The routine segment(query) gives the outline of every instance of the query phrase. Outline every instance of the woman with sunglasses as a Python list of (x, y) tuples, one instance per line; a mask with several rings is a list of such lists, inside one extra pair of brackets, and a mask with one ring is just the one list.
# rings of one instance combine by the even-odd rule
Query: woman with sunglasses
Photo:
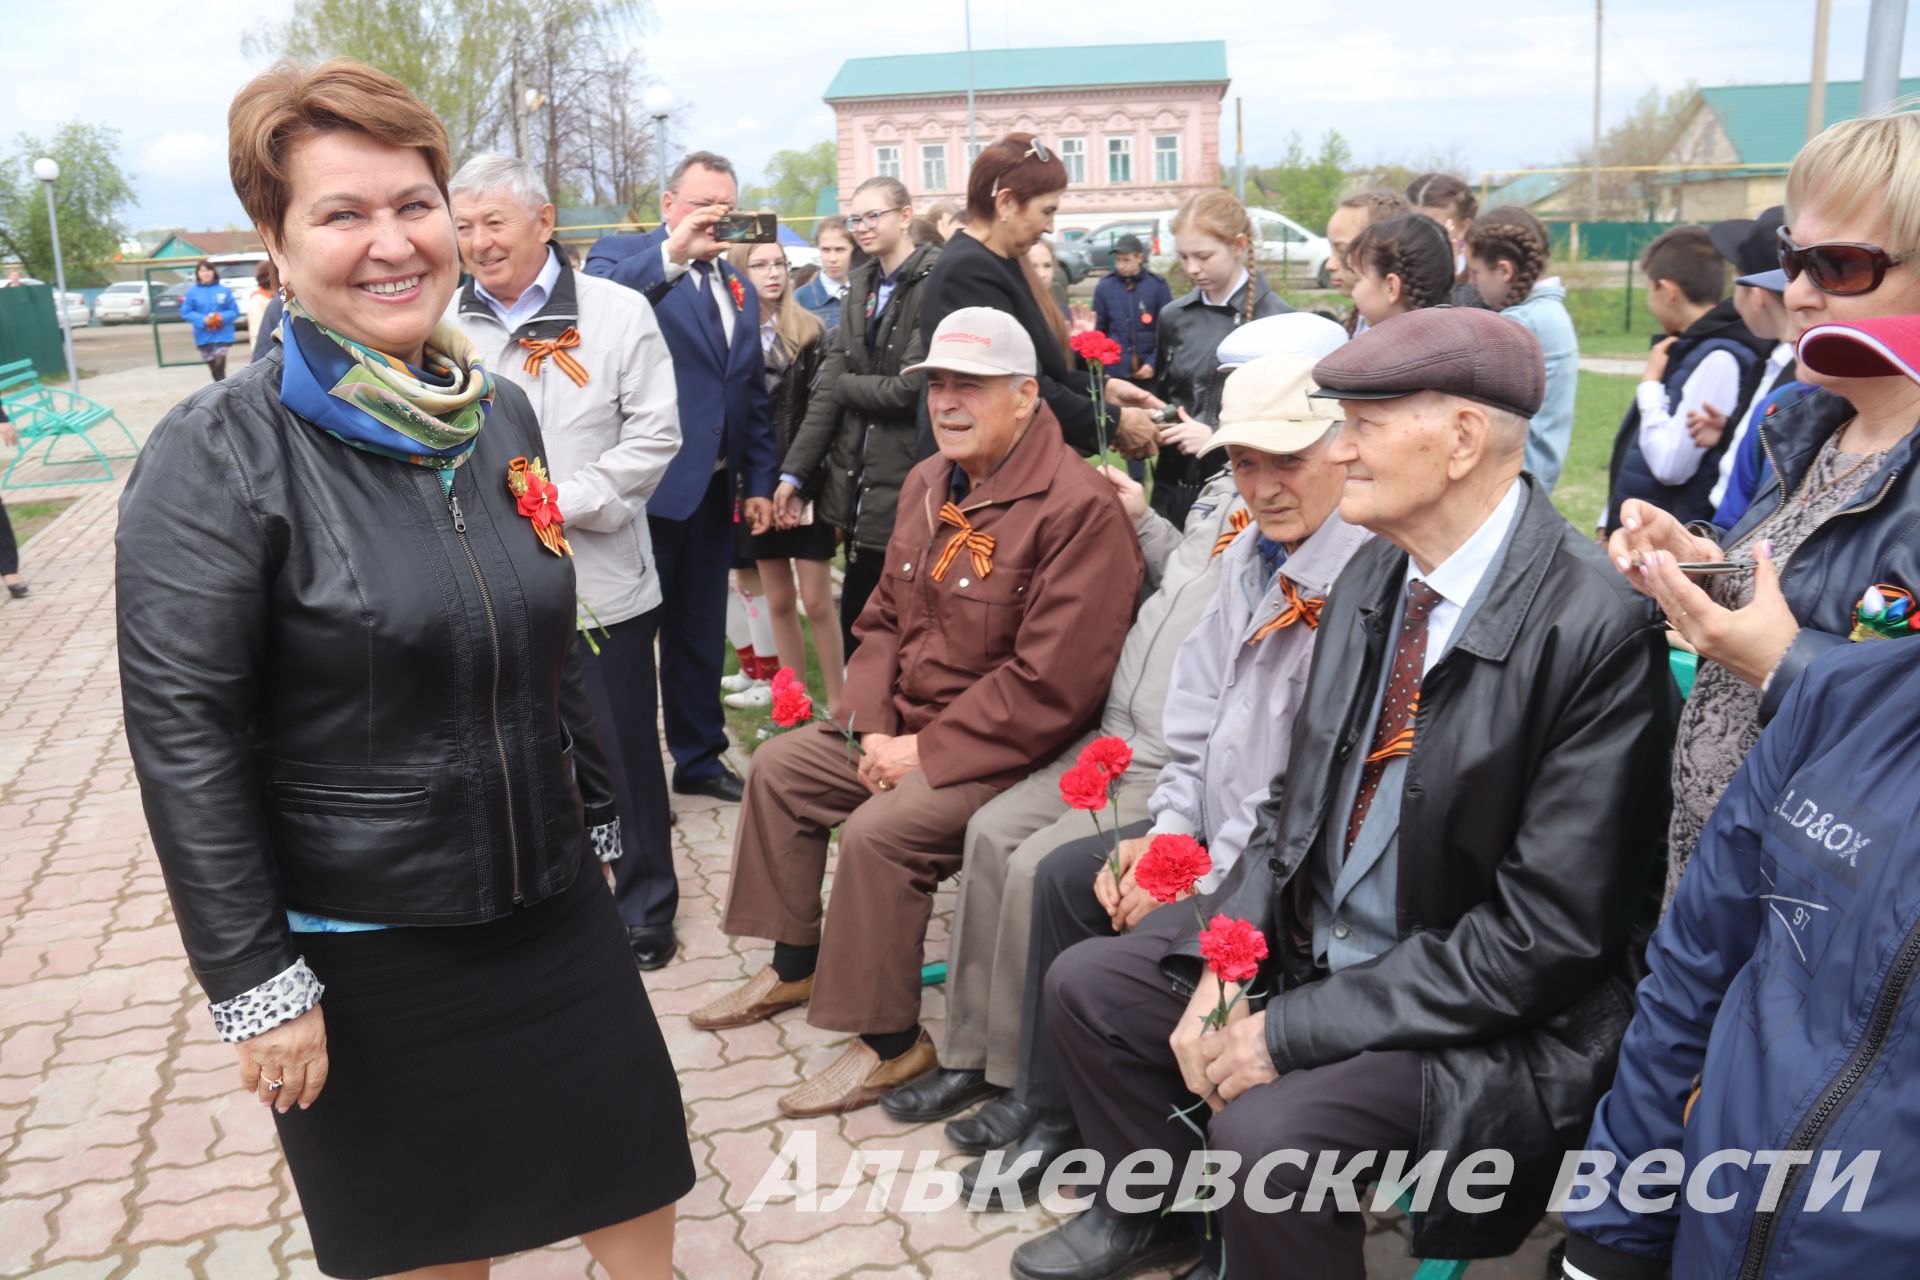
[[(1011, 314), (1032, 337), (1039, 362), (1041, 397), (1058, 418), (1067, 443), (1086, 456), (1099, 448), (1088, 370), (1069, 356), (1067, 323), (1027, 256), (1050, 230), (1067, 182), (1065, 166), (1041, 138), (1016, 131), (982, 150), (969, 174), (965, 223), (948, 241), (925, 286), (919, 327), (929, 335), (951, 311), (981, 305)], [(1153, 456), (1157, 429), (1149, 416), (1162, 402), (1134, 384), (1110, 378), (1106, 382), (1106, 402), (1121, 407), (1108, 433), (1112, 444), (1130, 457)], [(922, 422), (917, 456), (927, 458), (935, 452), (930, 429)]]
[[(1858, 636), (1856, 609), (1870, 589), (1920, 591), (1920, 495), (1912, 480), (1920, 419), (1920, 387), (1902, 376), (1846, 376), (1806, 367), (1799, 376), (1817, 389), (1754, 425), (1776, 474), (1733, 529), (1683, 525), (1670, 514), (1637, 499), (1622, 504), (1622, 526), (1609, 541), (1609, 555), (1631, 584), (1660, 603), (1674, 631), (1703, 659), (1675, 746), (1673, 815), (1670, 828), (1668, 900), (1714, 805), (1784, 697), (1812, 661)], [(1815, 325), (1920, 313), (1920, 113), (1846, 120), (1806, 144), (1789, 171), (1781, 261), (1789, 281), (1784, 299), (1796, 337)]]

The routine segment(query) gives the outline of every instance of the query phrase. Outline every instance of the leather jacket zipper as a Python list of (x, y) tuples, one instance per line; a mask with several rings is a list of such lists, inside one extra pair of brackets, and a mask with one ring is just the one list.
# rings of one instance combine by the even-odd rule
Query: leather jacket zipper
[(456, 535), (465, 554), (478, 588), (486, 619), (492, 659), (492, 677), (489, 689), (489, 711), (492, 731), (502, 770), (509, 840), (512, 897), (515, 904), (522, 901), (519, 852), (511, 789), (511, 772), (498, 712), (498, 691), (501, 673), (501, 646), (489, 591), (467, 536), (467, 527), (457, 496), (449, 484), (446, 496)]
[[(1788, 1151), (1811, 1151), (1823, 1139), (1884, 1046), (1897, 1011), (1911, 983), (1916, 966), (1920, 964), (1920, 921), (1909, 930), (1900, 950), (1875, 1000), (1872, 1015), (1853, 1055), (1793, 1135)], [(1738, 1280), (1759, 1280), (1763, 1273), (1775, 1226), (1807, 1165), (1792, 1165), (1782, 1184), (1776, 1210), (1756, 1212)]]

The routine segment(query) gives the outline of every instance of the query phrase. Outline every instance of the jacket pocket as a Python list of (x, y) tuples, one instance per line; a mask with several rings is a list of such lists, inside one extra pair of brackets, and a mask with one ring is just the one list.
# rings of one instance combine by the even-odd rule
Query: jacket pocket
[(1028, 604), (1027, 597), (1033, 570), (998, 566), (987, 576), (976, 577), (964, 552), (949, 568), (943, 585), (951, 601), (950, 608), (959, 625), (956, 641), (977, 646), (979, 656), (987, 665), (998, 665), (1012, 656), (1021, 622)]
[(262, 795), (275, 862), (288, 905), (350, 919), (432, 921), (473, 911), (476, 868), (457, 773), (450, 765), (337, 765), (269, 758), (262, 760)]
[(383, 816), (402, 816), (406, 811), (427, 805), (429, 793), (425, 787), (403, 786), (354, 786), (325, 783), (281, 780), (270, 784), (270, 794), (276, 808), (282, 811), (319, 814), (331, 813), (377, 820)]

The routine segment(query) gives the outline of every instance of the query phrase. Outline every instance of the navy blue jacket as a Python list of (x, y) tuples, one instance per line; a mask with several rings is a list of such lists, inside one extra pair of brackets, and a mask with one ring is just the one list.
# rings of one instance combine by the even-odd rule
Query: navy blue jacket
[[(1799, 681), (1713, 813), (1653, 944), (1612, 1089), (1599, 1106), (1587, 1147), (1616, 1157), (1605, 1204), (1567, 1213), (1569, 1267), (1601, 1280), (1661, 1276), (1669, 1262), (1673, 1279), (1910, 1275), (1920, 1238), (1913, 1190), (1920, 1170), (1920, 1043), (1911, 988), (1920, 957), (1920, 724), (1907, 710), (1920, 695), (1920, 644), (1900, 639), (1864, 642), (1822, 660)], [(1789, 1173), (1776, 1212), (1756, 1211), (1770, 1164), (1724, 1165), (1704, 1181), (1707, 1195), (1739, 1197), (1719, 1213), (1688, 1210), (1685, 1196), (1664, 1211), (1632, 1213), (1619, 1202), (1621, 1174), (1633, 1159), (1661, 1148), (1683, 1152), (1689, 1178), (1703, 1157), (1718, 1151), (1811, 1151), (1815, 1162)], [(1864, 1152), (1880, 1152), (1858, 1212), (1843, 1212), (1844, 1193), (1815, 1211), (1808, 1193)]]
[(635, 288), (652, 304), (673, 360), (682, 440), (681, 448), (647, 504), (650, 517), (683, 521), (692, 515), (706, 491), (723, 449), (738, 491), (747, 498), (771, 497), (776, 486), (779, 457), (771, 421), (759, 334), (757, 297), (751, 284), (720, 259), (715, 264), (725, 279), (739, 281), (744, 299), (736, 315), (730, 346), (724, 353), (716, 346), (703, 311), (698, 275), (690, 270), (670, 285), (666, 280), (660, 247), (667, 230), (660, 228), (644, 234), (621, 234), (601, 238), (591, 246), (583, 271)]
[[(1709, 519), (1714, 512), (1710, 494), (1718, 478), (1719, 462), (1730, 442), (1729, 433), (1702, 457), (1692, 476), (1679, 484), (1667, 485), (1654, 475), (1639, 444), (1640, 411), (1637, 402), (1627, 411), (1616, 438), (1610, 464), (1607, 533), (1619, 528), (1620, 509), (1626, 500), (1638, 498), (1668, 512), (1683, 523)], [(1774, 344), (1752, 335), (1728, 298), (1681, 333), (1671, 348), (1663, 382), (1671, 406), (1680, 404), (1686, 382), (1702, 361), (1716, 350), (1732, 354), (1740, 371), (1739, 403), (1726, 411), (1729, 422), (1741, 420), (1764, 371), (1766, 358)]]
[[(1737, 451), (1725, 491), (1712, 519), (1713, 524), (1722, 528), (1730, 528), (1737, 524), (1758, 495), (1765, 481), (1771, 477), (1772, 470), (1762, 451), (1759, 433), (1751, 427), (1735, 447)], [(1754, 427), (1763, 419), (1811, 394), (1815, 389), (1812, 385), (1790, 379), (1776, 384), (1761, 401), (1753, 405), (1750, 414)]]
[(1094, 291), (1093, 308), (1096, 329), (1120, 344), (1124, 354), (1116, 372), (1117, 376), (1130, 377), (1136, 367), (1156, 365), (1158, 327), (1162, 310), (1173, 300), (1170, 287), (1163, 277), (1143, 268), (1134, 278), (1123, 277), (1116, 271), (1101, 278)]

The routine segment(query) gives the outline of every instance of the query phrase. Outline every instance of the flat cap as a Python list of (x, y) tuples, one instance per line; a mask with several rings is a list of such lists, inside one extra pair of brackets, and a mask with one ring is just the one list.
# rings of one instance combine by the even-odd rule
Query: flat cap
[(1319, 362), (1312, 371), (1318, 398), (1382, 401), (1430, 391), (1464, 398), (1531, 419), (1538, 411), (1544, 398), (1545, 372), (1541, 346), (1532, 333), (1519, 323), (1487, 310), (1441, 306), (1404, 313), (1373, 326)]

